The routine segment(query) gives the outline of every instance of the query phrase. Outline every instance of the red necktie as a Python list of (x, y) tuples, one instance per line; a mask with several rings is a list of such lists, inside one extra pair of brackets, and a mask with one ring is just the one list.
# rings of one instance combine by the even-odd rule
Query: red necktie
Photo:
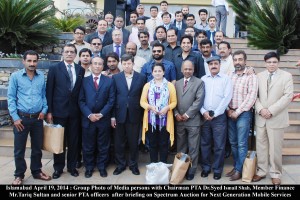
[(187, 78), (184, 83), (183, 91), (185, 91), (188, 81)]
[(97, 84), (98, 77), (94, 77), (94, 85), (96, 89), (97, 91), (98, 89), (98, 82)]

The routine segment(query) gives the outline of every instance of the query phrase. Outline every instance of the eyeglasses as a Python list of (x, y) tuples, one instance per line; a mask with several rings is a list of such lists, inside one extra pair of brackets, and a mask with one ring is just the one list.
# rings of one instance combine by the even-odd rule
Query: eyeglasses
[(75, 54), (75, 51), (64, 51), (65, 54), (70, 54), (68, 53), (72, 54)]
[(277, 61), (268, 61), (265, 63), (270, 64), (277, 64), (279, 62)]
[(96, 46), (97, 45), (99, 45), (99, 46), (103, 44), (100, 43), (93, 43), (91, 44)]
[(76, 35), (84, 35), (84, 33), (79, 32), (75, 32)]
[(157, 53), (155, 52), (161, 53), (163, 51), (161, 50), (152, 50), (153, 53)]

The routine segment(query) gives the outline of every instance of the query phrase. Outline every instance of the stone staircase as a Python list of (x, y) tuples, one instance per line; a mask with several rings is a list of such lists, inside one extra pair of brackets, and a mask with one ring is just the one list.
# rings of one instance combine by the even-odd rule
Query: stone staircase
[[(283, 164), (300, 164), (300, 101), (299, 99), (292, 102), (289, 106), (290, 125), (285, 131), (284, 137), (283, 152)], [(247, 39), (226, 39), (226, 41), (230, 42), (233, 51), (240, 49), (244, 50), (247, 54), (247, 65), (254, 67), (256, 72), (259, 72), (265, 70), (265, 63), (263, 59), (264, 55), (273, 50), (257, 50), (247, 47)], [(295, 50), (291, 49), (286, 55), (281, 56), (280, 68), (289, 72), (292, 73), (294, 81), (294, 93), (300, 93), (300, 70), (295, 66), (297, 62), (300, 58), (300, 50)], [(12, 126), (2, 126), (0, 129), (0, 156), (13, 156), (13, 137)], [(43, 158), (52, 158), (52, 154), (47, 152), (43, 152)], [(6, 98), (0, 96), (0, 105), (5, 103)], [(29, 157), (30, 155), (30, 151), (26, 150), (26, 156)], [(30, 142), (28, 138), (27, 147), (30, 148)]]

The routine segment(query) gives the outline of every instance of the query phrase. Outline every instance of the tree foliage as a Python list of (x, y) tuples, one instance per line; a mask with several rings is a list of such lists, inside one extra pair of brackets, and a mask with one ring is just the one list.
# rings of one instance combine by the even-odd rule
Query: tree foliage
[(251, 12), (249, 16), (249, 20), (251, 23), (248, 27), (250, 33), (248, 38), (250, 45), (263, 49), (277, 49), (279, 53), (283, 54), (286, 53), (291, 46), (292, 42), (297, 39), (297, 34), (295, 33), (296, 27), (297, 11), (296, 0), (270, 0), (268, 1), (261, 1), (257, 2), (253, 1), (251, 7), (252, 7)]
[(53, 28), (52, 24), (47, 21), (48, 18), (54, 16), (55, 10), (53, 6), (53, 2), (49, 0), (0, 0), (0, 46), (2, 51), (7, 52), (21, 52), (27, 49), (36, 49), (41, 46), (55, 43), (59, 40), (56, 37), (58, 31)]
[(288, 49), (295, 46), (295, 42), (298, 38), (299, 22), (299, 6), (297, 6), (300, 0), (260, 0), (262, 1), (254, 0), (227, 0), (232, 4), (233, 10), (237, 13), (239, 21), (247, 28), (245, 29), (249, 32), (248, 37), (249, 45), (256, 47), (260, 49), (275, 49), (282, 54), (287, 53)]
[(51, 17), (50, 22), (53, 23), (54, 27), (64, 32), (73, 32), (73, 29), (77, 27), (78, 26), (85, 26), (85, 19), (84, 19), (81, 17), (65, 17), (63, 18), (52, 18)]

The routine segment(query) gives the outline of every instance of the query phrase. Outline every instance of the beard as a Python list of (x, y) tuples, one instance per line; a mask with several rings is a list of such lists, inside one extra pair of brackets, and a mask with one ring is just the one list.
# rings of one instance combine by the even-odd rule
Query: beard
[(154, 60), (161, 60), (163, 57), (163, 55), (154, 55), (152, 56)]
[(239, 64), (238, 64), (234, 66), (236, 71), (240, 71), (245, 69), (245, 66), (243, 66)]

